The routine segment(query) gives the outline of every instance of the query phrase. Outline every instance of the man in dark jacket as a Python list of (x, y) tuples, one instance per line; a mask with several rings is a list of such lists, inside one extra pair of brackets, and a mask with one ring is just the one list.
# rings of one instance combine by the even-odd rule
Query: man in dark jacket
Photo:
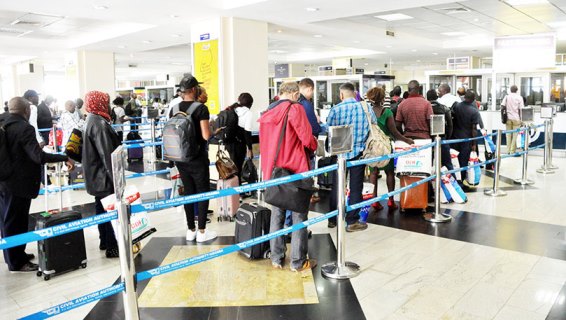
[[(121, 144), (117, 134), (111, 126), (110, 122), (111, 118), (109, 112), (109, 95), (98, 91), (90, 91), (85, 96), (86, 111), (90, 114), (87, 117), (83, 139), (83, 165), (85, 184), (87, 193), (95, 197), (96, 214), (101, 214), (106, 211), (100, 200), (114, 193), (112, 164), (111, 161), (111, 153)], [(111, 258), (119, 257), (118, 247), (113, 228), (110, 222), (98, 225), (100, 236), (99, 250), (106, 250), (106, 257)]]
[[(452, 112), (454, 116), (454, 122), (453, 139), (466, 139), (475, 137), (478, 131), (476, 127), (482, 123), (482, 119), (475, 102), (476, 95), (473, 90), (466, 90), (464, 97), (464, 101), (453, 107)], [(467, 166), (470, 154), (472, 150), (477, 150), (476, 140), (472, 141), (462, 142), (453, 145), (453, 148), (459, 152), (458, 159), (461, 168)], [(466, 179), (466, 171), (461, 171), (462, 181)], [(464, 191), (466, 191), (468, 187), (463, 186)]]
[[(53, 126), (52, 116), (51, 111), (49, 107), (54, 101), (53, 97), (48, 95), (37, 107), (38, 111), (37, 121), (38, 129), (51, 129)], [(45, 144), (49, 144), (49, 131), (42, 131), (40, 133), (44, 140)]]
[[(445, 134), (441, 136), (443, 141), (444, 140), (448, 139), (452, 136), (453, 126), (451, 111), (447, 106), (443, 105), (438, 102), (438, 95), (435, 89), (430, 89), (427, 93), (427, 100), (432, 104), (433, 114), (438, 115), (444, 115), (445, 119)], [(450, 151), (450, 145), (444, 143), (441, 147), (441, 160), (442, 166), (444, 166), (449, 170), (453, 170), (453, 166), (451, 162)]]
[[(28, 231), (29, 219), (29, 211), (32, 199), (38, 196), (40, 186), (42, 165), (48, 162), (59, 162), (68, 161), (67, 156), (54, 154), (49, 154), (42, 151), (37, 142), (34, 128), (28, 122), (31, 113), (30, 104), (25, 98), (16, 97), (9, 101), (9, 114), (5, 113), (0, 116), (0, 124), (5, 128), (11, 160), (13, 164), (13, 172), (8, 179), (0, 182), (0, 224), (2, 237), (14, 236)], [(10, 271), (19, 272), (28, 272), (38, 270), (38, 265), (29, 261), (34, 258), (32, 254), (25, 254), (25, 245), (3, 250), (5, 260)], [(72, 171), (73, 164), (69, 160), (68, 165)]]

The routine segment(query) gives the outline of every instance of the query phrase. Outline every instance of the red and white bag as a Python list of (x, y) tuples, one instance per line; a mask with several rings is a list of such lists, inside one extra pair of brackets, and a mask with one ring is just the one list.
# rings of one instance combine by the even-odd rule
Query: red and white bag
[[(452, 164), (454, 169), (460, 169), (460, 166), (458, 158), (459, 152), (454, 149), (450, 149), (450, 153), (451, 161)], [(456, 180), (460, 181), (462, 180), (461, 173), (462, 172), (458, 171), (454, 173)]]

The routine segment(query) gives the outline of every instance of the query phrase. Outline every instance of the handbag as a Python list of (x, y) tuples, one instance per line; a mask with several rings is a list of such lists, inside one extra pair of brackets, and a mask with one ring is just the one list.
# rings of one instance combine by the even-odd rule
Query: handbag
[(220, 179), (229, 179), (238, 174), (238, 170), (235, 164), (223, 150), (219, 149), (216, 156), (217, 159), (215, 164), (219, 175)]
[[(379, 127), (377, 124), (373, 123), (370, 113), (369, 107), (365, 101), (362, 101), (361, 104), (368, 121), (369, 125), (369, 133), (363, 153), (362, 158), (365, 159), (373, 158), (389, 154), (392, 152), (391, 140)], [(367, 164), (368, 166), (382, 168), (388, 165), (391, 159), (386, 159), (378, 162), (374, 162)]]
[(245, 160), (245, 161), (242, 168), (242, 172), (241, 176), (243, 181), (245, 181), (249, 183), (255, 183), (259, 180), (258, 179), (257, 169), (251, 158), (249, 158)]
[(83, 135), (82, 130), (74, 128), (65, 146), (65, 152), (68, 157), (77, 162), (81, 162), (82, 158)]
[(501, 116), (501, 120), (503, 124), (506, 124), (508, 119), (507, 109), (505, 104), (506, 104), (507, 97), (506, 95), (503, 99), (503, 100), (501, 103), (501, 110), (500, 108)]
[[(299, 213), (307, 214), (310, 206), (310, 200), (314, 191), (313, 187), (314, 181), (312, 178), (306, 178), (304, 179), (271, 187), (265, 189), (265, 202), (273, 206), (284, 210), (288, 210)], [(271, 177), (273, 179), (289, 176), (294, 174), (294, 172), (277, 166), (276, 164), (284, 137), (288, 120), (288, 115), (291, 105), (289, 105), (286, 112), (283, 125), (279, 137), (277, 149), (274, 160), (274, 165)]]

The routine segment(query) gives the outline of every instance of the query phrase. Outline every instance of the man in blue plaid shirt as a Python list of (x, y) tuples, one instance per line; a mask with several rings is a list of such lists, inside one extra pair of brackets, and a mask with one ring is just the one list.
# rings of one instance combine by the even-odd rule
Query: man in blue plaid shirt
[[(353, 148), (352, 152), (345, 154), (346, 160), (356, 160), (360, 158), (365, 148), (365, 144), (369, 133), (369, 124), (361, 103), (355, 100), (355, 86), (351, 83), (345, 83), (340, 86), (340, 98), (342, 102), (332, 108), (328, 116), (327, 121), (328, 126), (335, 126), (348, 125), (352, 126), (353, 134)], [(349, 204), (352, 205), (362, 201), (362, 193), (365, 169), (365, 165), (353, 167), (348, 169), (350, 177), (350, 189)], [(350, 232), (361, 231), (367, 229), (367, 224), (359, 221), (359, 210), (347, 212), (346, 219), (347, 224), (346, 231)], [(337, 204), (337, 192), (344, 192), (344, 190), (337, 190), (337, 174), (334, 170), (333, 185), (330, 200), (330, 211), (336, 210)], [(328, 225), (331, 229), (336, 226), (336, 217), (329, 219)], [(375, 115), (371, 112), (373, 120), (377, 122)]]

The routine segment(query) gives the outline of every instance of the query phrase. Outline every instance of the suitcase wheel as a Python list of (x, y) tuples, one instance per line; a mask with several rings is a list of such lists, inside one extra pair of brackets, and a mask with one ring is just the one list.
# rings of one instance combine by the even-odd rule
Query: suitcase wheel
[(46, 274), (45, 276), (44, 274), (44, 280), (46, 281), (50, 280), (51, 276)]
[(87, 267), (87, 263), (83, 263), (82, 265), (81, 263), (81, 268), (83, 268), (83, 269)]
[(36, 276), (38, 277), (40, 277), (44, 274), (40, 271), (37, 271)]

